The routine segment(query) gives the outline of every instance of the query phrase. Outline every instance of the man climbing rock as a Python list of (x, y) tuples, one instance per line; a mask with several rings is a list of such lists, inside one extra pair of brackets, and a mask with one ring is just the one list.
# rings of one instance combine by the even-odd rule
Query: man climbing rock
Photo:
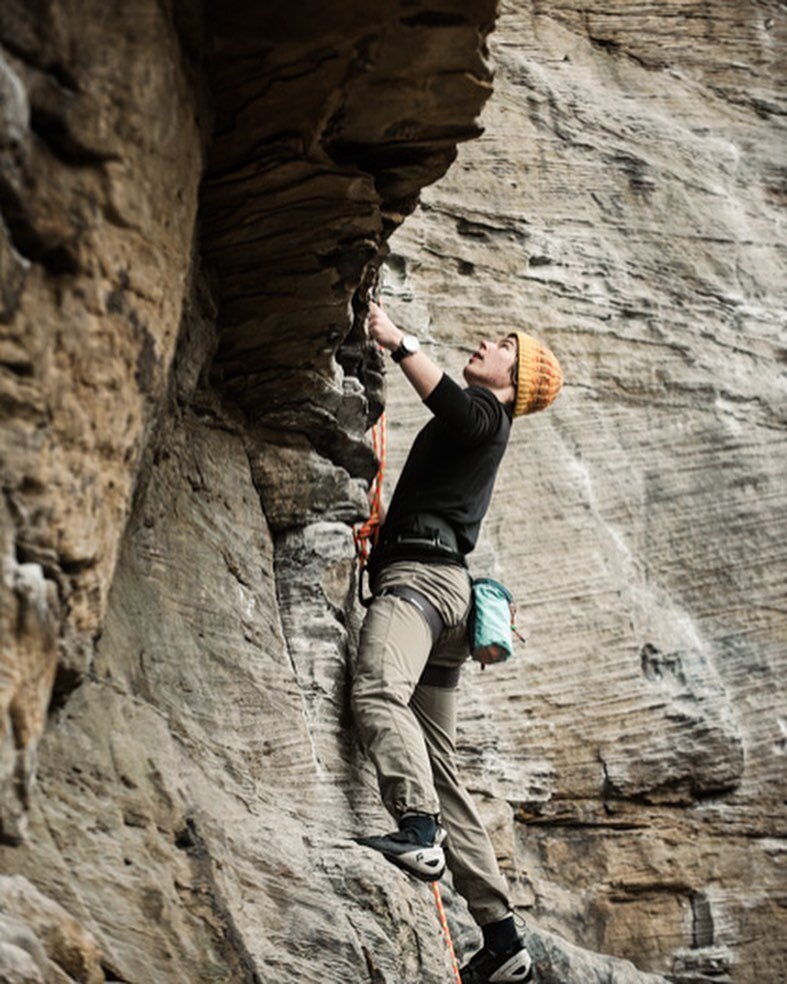
[(358, 656), (353, 671), (352, 705), (361, 736), (375, 765), (383, 802), (399, 825), (393, 833), (358, 839), (413, 875), (428, 882), (441, 878), (447, 861), (457, 890), (462, 894), (483, 934), (484, 946), (461, 971), (462, 984), (525, 982), (532, 978), (532, 961), (516, 930), (506, 884), (475, 805), (459, 781), (455, 761), (457, 687), (461, 665), (468, 656), (467, 619), (472, 592), (465, 557), (474, 549), (514, 418), (546, 408), (562, 388), (562, 374), (555, 356), (534, 338), (518, 330), (496, 341), (482, 341), (462, 372), (468, 387), (463, 389), (428, 358), (414, 337), (402, 333), (377, 304), (370, 304), (369, 335), (391, 355), (433, 415), (414, 440), (368, 565), (373, 597), (361, 631)]

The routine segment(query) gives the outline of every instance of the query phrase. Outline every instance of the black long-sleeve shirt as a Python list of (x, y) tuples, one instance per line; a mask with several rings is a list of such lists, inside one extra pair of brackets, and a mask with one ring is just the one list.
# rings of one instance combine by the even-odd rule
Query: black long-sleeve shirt
[(414, 515), (425, 513), (437, 515), (449, 523), (456, 534), (460, 552), (467, 555), (475, 546), (482, 521), (489, 505), (498, 468), (508, 442), (512, 418), (510, 413), (491, 391), (479, 386), (462, 389), (445, 373), (424, 403), (435, 415), (416, 436), (397, 484), (387, 514), (383, 530), (384, 538), (409, 528)]

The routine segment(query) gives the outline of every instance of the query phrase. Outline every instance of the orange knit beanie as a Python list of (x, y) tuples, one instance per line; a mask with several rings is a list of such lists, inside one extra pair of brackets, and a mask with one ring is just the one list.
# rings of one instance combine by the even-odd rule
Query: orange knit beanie
[(518, 371), (515, 404), (513, 413), (514, 417), (535, 412), (544, 409), (550, 405), (561, 390), (563, 383), (563, 375), (557, 359), (550, 349), (531, 336), (521, 331), (513, 332), (517, 340), (518, 358)]

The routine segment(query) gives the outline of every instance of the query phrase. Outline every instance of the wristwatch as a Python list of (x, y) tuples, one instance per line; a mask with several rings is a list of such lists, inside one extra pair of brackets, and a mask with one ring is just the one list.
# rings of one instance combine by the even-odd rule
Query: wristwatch
[(392, 352), (392, 358), (394, 362), (399, 363), (405, 358), (418, 352), (420, 348), (420, 344), (417, 338), (411, 335), (405, 334), (398, 348)]

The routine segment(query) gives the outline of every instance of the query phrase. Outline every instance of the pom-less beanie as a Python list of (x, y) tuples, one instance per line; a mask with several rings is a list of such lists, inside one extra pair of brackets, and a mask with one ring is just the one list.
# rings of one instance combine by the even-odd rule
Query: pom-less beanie
[(513, 413), (514, 417), (539, 411), (549, 406), (561, 390), (563, 383), (563, 375), (558, 361), (552, 351), (533, 337), (520, 330), (513, 333), (517, 339), (518, 359), (518, 374), (514, 409)]

